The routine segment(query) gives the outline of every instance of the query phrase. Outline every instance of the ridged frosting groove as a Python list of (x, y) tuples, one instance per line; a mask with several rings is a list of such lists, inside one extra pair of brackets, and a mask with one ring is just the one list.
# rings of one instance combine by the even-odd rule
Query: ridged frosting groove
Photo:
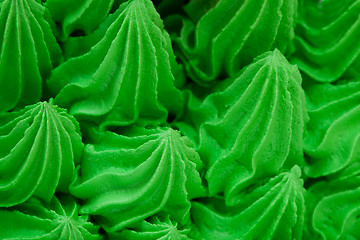
[(109, 240), (117, 240), (119, 239), (128, 240), (185, 240), (189, 239), (187, 235), (189, 231), (189, 227), (179, 228), (179, 224), (171, 219), (169, 215), (163, 216), (153, 216), (146, 220), (141, 221), (132, 225), (130, 229), (126, 229), (118, 233), (108, 233)]
[[(236, 1), (231, 0), (209, 1), (198, 1), (192, 0), (185, 8), (189, 18), (175, 16), (167, 20), (168, 25), (179, 24), (175, 22), (182, 21), (183, 26), (178, 37), (174, 36), (174, 41), (179, 51), (179, 56), (183, 58), (183, 63), (187, 72), (192, 79), (201, 84), (207, 85), (219, 77), (226, 77), (233, 76), (241, 70), (241, 68), (252, 62), (253, 58), (265, 52), (276, 48), (284, 53), (294, 35), (294, 28), (297, 5), (297, 0), (258, 0)], [(198, 16), (200, 12), (204, 12), (203, 16)]]
[(301, 77), (296, 67), (289, 64), (282, 54), (277, 50), (263, 54), (255, 59), (239, 76), (226, 80), (228, 85), (225, 89), (211, 94), (201, 103), (194, 96), (190, 95), (189, 106), (184, 118), (184, 122), (177, 123), (178, 127), (183, 130), (186, 135), (195, 136), (188, 129), (193, 128), (198, 136), (195, 140), (198, 144), (199, 153), (203, 160), (209, 167), (206, 177), (209, 185), (209, 191), (211, 195), (225, 191), (227, 204), (235, 204), (239, 199), (238, 192), (262, 178), (276, 175), (281, 168), (290, 168), (295, 164), (303, 164), (303, 154), (302, 141), (304, 121), (307, 117), (305, 109), (305, 100), (303, 91), (301, 87)]
[(9, 111), (16, 107), (23, 107), (29, 104), (33, 104), (40, 100), (43, 92), (43, 83), (42, 79), (50, 75), (53, 65), (52, 61), (59, 62), (61, 51), (52, 32), (49, 22), (51, 20), (44, 8), (37, 0), (1, 0), (0, 3), (0, 112)]
[(85, 215), (78, 215), (78, 209), (79, 207), (73, 198), (69, 196), (61, 196), (58, 198), (54, 197), (49, 205), (44, 205), (36, 199), (32, 199), (12, 209), (0, 209), (0, 218), (6, 220), (0, 225), (1, 239), (4, 240), (47, 240), (53, 239), (62, 240), (99, 240), (104, 239), (98, 234), (99, 227), (92, 224), (89, 220), (89, 216)]
[(193, 148), (189, 138), (181, 137), (179, 132), (171, 129), (160, 129), (149, 130), (136, 128), (123, 135), (108, 132), (92, 138), (101, 140), (96, 144), (86, 146), (81, 164), (80, 176), (70, 189), (73, 195), (86, 201), (80, 212), (93, 215), (99, 223), (110, 232), (119, 230), (133, 223), (144, 219), (159, 212), (171, 213), (174, 220), (182, 224), (189, 220), (190, 199), (205, 194), (198, 171), (203, 166), (200, 158)]
[(67, 114), (65, 110), (46, 102), (42, 102), (34, 105), (28, 106), (18, 112), (6, 113), (0, 114), (0, 207), (7, 207), (12, 206), (24, 202), (32, 196), (38, 197), (45, 201), (50, 202), (56, 190), (63, 192), (68, 192), (68, 187), (75, 173), (75, 165), (79, 160), (83, 147), (81, 140), (80, 130), (78, 124), (74, 118)]
[(359, 139), (360, 135), (360, 119), (359, 115), (360, 111), (359, 101), (360, 101), (360, 82), (349, 82), (344, 84), (334, 85), (328, 83), (324, 84), (311, 84), (305, 88), (308, 98), (308, 112), (310, 119), (307, 125), (307, 129), (304, 140), (304, 150), (307, 156), (306, 160), (308, 164), (304, 170), (307, 175), (311, 177), (316, 177), (328, 175), (336, 172), (344, 168), (353, 162), (358, 160), (360, 156), (360, 143)]
[(93, 34), (73, 42), (72, 47), (78, 52), (83, 50), (84, 54), (73, 57), (53, 71), (52, 78), (47, 82), (50, 87), (57, 95), (54, 102), (60, 106), (68, 108), (71, 114), (94, 121), (101, 121), (101, 127), (130, 125), (135, 122), (142, 125), (154, 125), (165, 122), (169, 112), (176, 117), (182, 110), (183, 100), (179, 91), (174, 87), (175, 81), (181, 74), (172, 51), (169, 36), (163, 27), (162, 21), (150, 0), (131, 0), (122, 4), (114, 14), (110, 15), (100, 29)]
[(360, 37), (360, 20), (359, 16), (360, 6), (360, 0), (354, 0), (343, 1), (331, 0), (318, 1), (308, 0), (302, 0), (299, 6), (299, 17), (294, 42), (296, 50), (294, 54), (293, 63), (297, 64), (300, 69), (317, 81), (326, 82), (331, 82), (336, 80), (345, 74), (349, 77), (352, 76), (359, 76), (360, 74), (358, 70), (360, 65), (360, 43), (358, 40)]
[(69, 0), (46, 0), (45, 5), (49, 10), (55, 22), (60, 23), (61, 35), (58, 37), (62, 40), (66, 40), (69, 36), (69, 35), (75, 31), (80, 31), (87, 35), (97, 28), (100, 24), (105, 18), (111, 10), (114, 0), (103, 0), (99, 1), (95, 0), (75, 0), (77, 1)]
[(360, 162), (354, 162), (350, 166), (338, 173), (330, 177), (325, 181), (321, 181), (311, 186), (308, 190), (305, 196), (306, 206), (306, 210), (304, 230), (304, 239), (324, 240), (343, 239), (359, 239), (360, 211), (359, 199), (360, 199)]
[(303, 187), (303, 180), (300, 179), (301, 172), (299, 166), (294, 166), (291, 171), (282, 173), (270, 180), (262, 186), (257, 187), (251, 191), (242, 199), (241, 203), (232, 207), (228, 207), (224, 206), (219, 199), (210, 199), (203, 202), (193, 202), (191, 212), (194, 224), (198, 230), (199, 234), (196, 239), (221, 240), (233, 239), (250, 240), (256, 239), (267, 240), (276, 240), (280, 239), (285, 240), (297, 240), (301, 239), (304, 220), (304, 198), (305, 190)]

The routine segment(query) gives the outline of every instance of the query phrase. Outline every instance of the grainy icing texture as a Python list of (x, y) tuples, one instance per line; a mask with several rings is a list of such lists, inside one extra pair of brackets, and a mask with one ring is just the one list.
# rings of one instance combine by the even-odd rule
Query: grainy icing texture
[(0, 240), (11, 240), (265, 240), (360, 240), (360, 0), (74, 0), (0, 0)]

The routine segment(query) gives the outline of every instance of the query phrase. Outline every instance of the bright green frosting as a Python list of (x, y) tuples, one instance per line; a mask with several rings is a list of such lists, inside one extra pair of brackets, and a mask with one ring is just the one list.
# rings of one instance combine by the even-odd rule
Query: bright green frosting
[(204, 1), (193, 0), (184, 8), (190, 17), (188, 18), (177, 16), (172, 19), (168, 19), (169, 25), (179, 25), (178, 18), (181, 18), (183, 27), (181, 28), (180, 36), (174, 38), (175, 45), (179, 48), (179, 57), (183, 58), (183, 63), (188, 75), (198, 83), (206, 85), (220, 77), (234, 76), (243, 67), (252, 62), (253, 58), (265, 52), (276, 48), (283, 52), (286, 50), (290, 41), (294, 35), (294, 26), (297, 7), (297, 0), (250, 0), (244, 1), (224, 0)]
[(43, 83), (42, 78), (46, 78), (50, 73), (53, 66), (52, 61), (59, 62), (61, 51), (52, 32), (49, 21), (51, 20), (45, 8), (36, 0), (0, 0), (0, 112), (8, 111), (18, 107), (23, 107), (28, 104), (32, 104), (39, 101), (43, 92)]
[(300, 69), (317, 81), (326, 82), (331, 82), (336, 80), (344, 74), (350, 76), (360, 76), (359, 68), (360, 66), (360, 43), (358, 40), (360, 37), (360, 17), (359, 19), (360, 4), (360, 0), (348, 0), (344, 1), (332, 0), (315, 1), (313, 0), (302, 0), (299, 9), (299, 18), (296, 30), (296, 37), (294, 41), (296, 51), (295, 52), (293, 62), (297, 64)]
[(28, 201), (11, 209), (0, 209), (0, 218), (3, 220), (0, 225), (1, 239), (4, 240), (85, 240), (99, 240), (104, 239), (98, 234), (99, 227), (92, 224), (89, 220), (89, 216), (85, 215), (78, 216), (78, 205), (72, 197), (68, 196), (62, 196), (58, 198), (54, 197), (48, 206), (44, 205), (36, 199), (31, 199)]
[(77, 122), (72, 116), (68, 115), (66, 111), (46, 102), (42, 102), (34, 105), (28, 106), (18, 112), (6, 113), (0, 113), (0, 207), (9, 207), (24, 202), (32, 196), (38, 197), (45, 201), (50, 202), (56, 190), (63, 192), (68, 192), (68, 187), (71, 181), (74, 176), (75, 170), (74, 166), (79, 160), (83, 147), (81, 140), (80, 130)]
[(356, 162), (335, 175), (331, 176), (327, 181), (321, 181), (311, 186), (308, 190), (305, 196), (306, 204), (306, 214), (304, 230), (304, 239), (321, 240), (334, 240), (347, 239), (351, 240), (360, 239), (360, 234), (359, 230), (360, 222), (360, 206), (359, 202), (360, 196), (360, 162)]
[(281, 240), (297, 240), (301, 239), (304, 220), (304, 195), (303, 180), (300, 179), (301, 172), (299, 166), (294, 166), (291, 171), (282, 173), (271, 179), (263, 185), (248, 191), (239, 204), (232, 207), (226, 207), (220, 199), (209, 199), (198, 202), (193, 202), (191, 211), (193, 223), (199, 232), (194, 239), (219, 240), (239, 239), (244, 240)]
[(110, 132), (94, 134), (93, 139), (98, 139), (96, 144), (86, 146), (81, 163), (80, 176), (70, 189), (72, 194), (77, 197), (86, 200), (80, 211), (82, 213), (94, 215), (98, 223), (102, 225), (107, 231), (117, 231), (133, 223), (144, 219), (158, 212), (167, 212), (171, 214), (174, 220), (182, 224), (189, 220), (190, 199), (204, 195), (205, 191), (201, 184), (199, 172), (202, 166), (200, 158), (192, 146), (192, 142), (178, 132), (169, 128), (159, 128), (152, 130), (140, 128), (136, 128), (125, 131), (120, 135)]
[(104, 22), (98, 31), (91, 35), (74, 41), (71, 48), (76, 50), (75, 55), (82, 51), (85, 53), (70, 59), (53, 71), (51, 78), (48, 82), (49, 87), (57, 94), (54, 102), (60, 106), (68, 108), (71, 114), (83, 118), (96, 121), (101, 121), (101, 127), (130, 125), (135, 122), (142, 125), (165, 123), (169, 113), (175, 116), (182, 112), (182, 99), (179, 91), (174, 86), (175, 77), (179, 77), (181, 73), (175, 61), (169, 36), (163, 27), (162, 21), (150, 0), (130, 0), (120, 5), (119, 9)]
[(360, 109), (359, 105), (360, 95), (360, 82), (349, 82), (343, 84), (333, 85), (329, 83), (323, 84), (310, 84), (305, 88), (308, 98), (308, 112), (310, 119), (307, 125), (307, 129), (304, 140), (304, 151), (308, 155), (307, 160), (308, 164), (304, 172), (309, 176), (316, 177), (327, 175), (338, 171), (349, 165), (352, 161), (358, 161), (360, 154), (360, 140), (359, 142), (360, 125), (355, 123), (360, 122)]
[(191, 239), (187, 235), (189, 231), (189, 227), (179, 228), (177, 223), (172, 220), (168, 214), (164, 216), (153, 216), (146, 220), (141, 221), (133, 224), (130, 229), (126, 229), (118, 233), (117, 232), (108, 234), (108, 239), (111, 240), (120, 240), (118, 239), (127, 240), (186, 240)]
[[(277, 50), (261, 55), (238, 76), (227, 80), (228, 87), (224, 90), (212, 93), (201, 102), (190, 94), (188, 110), (184, 118), (184, 123), (177, 123), (178, 127), (197, 142), (199, 153), (203, 160), (209, 167), (206, 177), (209, 184), (210, 195), (220, 192), (225, 191), (227, 204), (234, 204), (239, 198), (238, 192), (266, 176), (274, 176), (282, 167), (291, 168), (295, 163), (301, 165), (303, 161), (302, 138), (304, 123), (306, 117), (304, 92), (301, 88), (301, 77), (296, 67), (289, 64), (282, 54)], [(195, 129), (195, 133), (188, 130)]]
[(60, 24), (61, 32), (59, 39), (66, 40), (69, 35), (75, 31), (79, 31), (86, 35), (89, 34), (99, 26), (102, 21), (103, 21), (110, 11), (114, 0), (75, 0), (77, 1), (69, 0), (47, 0), (45, 5), (49, 10), (54, 20), (55, 21)]

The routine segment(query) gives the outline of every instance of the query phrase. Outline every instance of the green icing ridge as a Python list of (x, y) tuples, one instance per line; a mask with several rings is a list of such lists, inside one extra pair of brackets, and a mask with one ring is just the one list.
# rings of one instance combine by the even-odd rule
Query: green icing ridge
[[(188, 18), (178, 15), (168, 19), (169, 25), (183, 25), (178, 36), (175, 34), (173, 38), (176, 48), (179, 49), (178, 54), (183, 60), (183, 63), (187, 73), (193, 80), (202, 85), (208, 85), (218, 78), (233, 76), (237, 74), (241, 68), (252, 62), (253, 58), (267, 51), (277, 49), (284, 53), (286, 51), (290, 41), (294, 36), (294, 28), (297, 6), (297, 0), (270, 0), (260, 1), (256, 0), (238, 1), (229, 0), (213, 1), (202, 1), (194, 0), (184, 7), (190, 18)], [(198, 16), (198, 14), (204, 12), (203, 16)]]
[(72, 197), (68, 196), (61, 196), (58, 198), (54, 197), (49, 205), (44, 205), (39, 201), (35, 199), (32, 199), (22, 204), (10, 209), (0, 209), (0, 219), (7, 219), (0, 224), (1, 240), (49, 240), (53, 239), (64, 240), (100, 240), (104, 238), (98, 233), (99, 227), (92, 224), (89, 220), (89, 216), (85, 215), (78, 215), (78, 205)]
[(29, 104), (33, 104), (39, 101), (43, 93), (43, 79), (49, 76), (54, 63), (55, 65), (60, 61), (61, 55), (61, 51), (52, 32), (50, 25), (52, 21), (45, 8), (36, 0), (1, 0), (0, 3), (0, 97), (0, 112), (8, 111), (17, 107), (21, 108)]
[(127, 132), (123, 132), (121, 136), (110, 132), (94, 134), (93, 139), (99, 139), (95, 145), (86, 145), (81, 164), (80, 175), (77, 181), (70, 188), (72, 194), (77, 197), (86, 200), (80, 211), (82, 213), (94, 215), (98, 222), (108, 231), (117, 231), (133, 223), (144, 219), (159, 212), (171, 213), (175, 221), (184, 224), (189, 221), (190, 199), (206, 195), (205, 190), (202, 186), (199, 172), (203, 166), (199, 156), (193, 148), (189, 139), (180, 136), (180, 133), (169, 128), (160, 128), (149, 130), (138, 128), (133, 128)]
[(294, 40), (295, 53), (292, 61), (299, 66), (299, 68), (314, 79), (321, 82), (332, 82), (344, 75), (355, 77), (359, 77), (360, 57), (360, 43), (358, 40), (360, 37), (360, 17), (359, 19), (360, 4), (360, 0), (348, 0), (344, 1), (330, 0), (317, 1), (311, 0), (301, 0), (299, 6), (299, 17), (296, 29), (296, 36)]
[(79, 49), (85, 53), (71, 58), (54, 70), (48, 84), (54, 93), (58, 93), (53, 101), (60, 106), (68, 108), (70, 113), (80, 118), (101, 123), (101, 129), (110, 126), (122, 126), (136, 123), (142, 125), (157, 125), (165, 122), (169, 114), (176, 116), (182, 113), (183, 101), (180, 91), (176, 89), (174, 84), (179, 85), (183, 76), (176, 62), (171, 47), (170, 37), (163, 27), (162, 21), (150, 0), (130, 0), (120, 5), (119, 9), (113, 14), (109, 16), (102, 26), (92, 35), (74, 41), (68, 49)]
[(304, 198), (305, 190), (303, 187), (303, 180), (300, 179), (301, 172), (299, 166), (294, 166), (291, 171), (282, 173), (271, 179), (263, 185), (247, 191), (247, 193), (239, 204), (232, 207), (227, 207), (218, 199), (209, 199), (202, 202), (193, 202), (191, 212), (194, 225), (198, 232), (195, 239), (218, 240), (236, 239), (247, 240), (252, 240), (256, 239), (261, 240), (300, 240), (302, 236), (302, 229), (304, 222)]
[(0, 114), (0, 156), (0, 207), (9, 207), (24, 202), (32, 196), (38, 197), (45, 201), (50, 202), (56, 190), (62, 192), (68, 192), (68, 187), (75, 173), (75, 164), (78, 163), (83, 147), (81, 140), (80, 130), (77, 122), (72, 116), (68, 115), (65, 110), (46, 102), (42, 102), (34, 105), (28, 106), (18, 112), (6, 113)]

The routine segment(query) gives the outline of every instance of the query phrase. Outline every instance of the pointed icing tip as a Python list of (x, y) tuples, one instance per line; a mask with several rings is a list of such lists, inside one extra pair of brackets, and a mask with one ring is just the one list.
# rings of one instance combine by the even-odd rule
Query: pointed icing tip
[(300, 167), (298, 165), (294, 165), (291, 169), (291, 173), (297, 177), (300, 178), (302, 174), (301, 171)]

